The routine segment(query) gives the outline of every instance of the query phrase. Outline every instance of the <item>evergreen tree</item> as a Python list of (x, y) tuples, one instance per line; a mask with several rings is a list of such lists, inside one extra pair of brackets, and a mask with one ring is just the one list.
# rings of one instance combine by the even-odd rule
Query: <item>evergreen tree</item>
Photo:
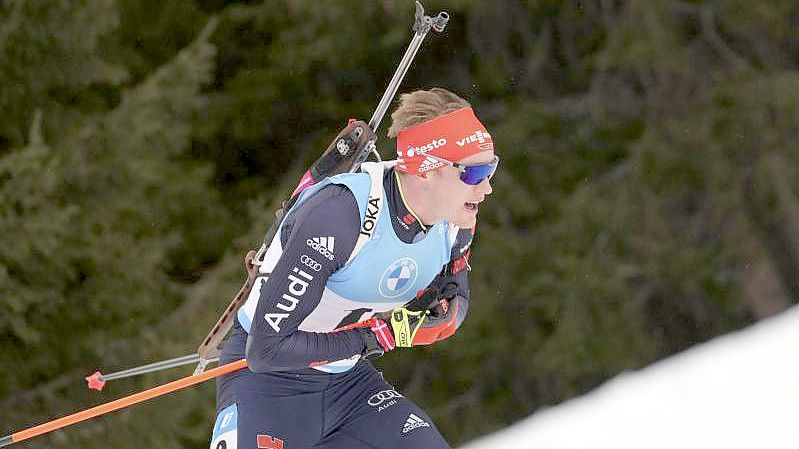
[(4, 87), (0, 93), (0, 151), (12, 147), (21, 147), (25, 145), (24, 139), (36, 110), (42, 110), (44, 123), (44, 135), (60, 135), (81, 115), (103, 107), (106, 100), (104, 91), (125, 81), (128, 71), (104, 56), (102, 41), (117, 27), (116, 0), (66, 1), (42, 1), (8, 0), (0, 3), (0, 82)]
[[(3, 360), (16, 360), (23, 369), (16, 371), (3, 370), (2, 396), (21, 407), (20, 391), (41, 384), (55, 385), (60, 395), (41, 403), (43, 410), (26, 401), (20, 413), (3, 415), (4, 427), (16, 428), (38, 416), (51, 419), (53, 413), (63, 413), (102, 398), (87, 396), (75, 371), (87, 373), (92, 365), (116, 366), (137, 361), (141, 345), (147, 345), (146, 331), (183, 300), (181, 288), (170, 275), (192, 275), (220, 254), (230, 238), (228, 213), (220, 204), (218, 195), (208, 188), (209, 169), (184, 157), (196, 109), (202, 106), (200, 87), (209, 81), (215, 52), (208, 40), (216, 24), (212, 21), (193, 43), (124, 95), (118, 105), (106, 113), (83, 118), (80, 128), (47, 145), (40, 131), (38, 119), (32, 128), (29, 146), (8, 152), (0, 161), (3, 174), (0, 195), (3, 210), (2, 281), (0, 289), (3, 293), (0, 352)], [(110, 440), (91, 437), (98, 424), (89, 424), (83, 431), (61, 437), (60, 445), (107, 446)], [(159, 433), (150, 425), (152, 441), (171, 434), (168, 426)], [(73, 384), (63, 385), (62, 375), (72, 376)]]

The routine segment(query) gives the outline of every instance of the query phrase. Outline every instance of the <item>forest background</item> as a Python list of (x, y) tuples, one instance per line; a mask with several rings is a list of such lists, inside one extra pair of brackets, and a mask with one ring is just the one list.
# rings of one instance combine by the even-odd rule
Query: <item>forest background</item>
[[(444, 36), (429, 35), (400, 91), (442, 85), (468, 98), (493, 134), (502, 162), (491, 199), (482, 207), (473, 264), (470, 319), (455, 337), (428, 348), (394, 352), (377, 363), (399, 390), (428, 410), (453, 445), (493, 431), (545, 407), (588, 391), (620, 372), (637, 369), (690, 346), (782, 311), (799, 299), (799, 148), (799, 2), (783, 0), (426, 1), (427, 12), (448, 11), (452, 17)], [(82, 377), (101, 367), (105, 373), (192, 352), (243, 281), (242, 254), (256, 245), (271, 222), (274, 208), (350, 117), (369, 118), (410, 38), (412, 1), (2, 0), (0, 4), (0, 364), (0, 433), (6, 434), (189, 374), (190, 368), (111, 382), (102, 393), (87, 391)], [(18, 445), (59, 448), (194, 448), (207, 446), (214, 413), (214, 388), (211, 382)], [(392, 155), (392, 142), (382, 136), (379, 146), (384, 157)]]

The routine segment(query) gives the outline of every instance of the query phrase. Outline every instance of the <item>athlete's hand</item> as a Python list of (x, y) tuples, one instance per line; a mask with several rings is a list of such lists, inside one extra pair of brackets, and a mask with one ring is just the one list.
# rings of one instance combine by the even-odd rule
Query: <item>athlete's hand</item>
[(429, 310), (434, 317), (446, 312), (447, 306), (446, 302), (454, 297), (457, 293), (458, 285), (453, 282), (449, 282), (441, 287), (430, 287), (419, 292), (416, 297), (403, 307), (411, 311), (425, 311)]
[(392, 334), (396, 347), (411, 347), (416, 344), (415, 339), (417, 332), (430, 314), (429, 310), (412, 311), (405, 307), (401, 307), (391, 311), (389, 322)]
[(363, 356), (371, 359), (379, 357), (392, 350), (396, 347), (409, 347), (430, 344), (448, 337), (454, 333), (455, 327), (454, 323), (455, 311), (450, 304), (457, 291), (457, 284), (449, 283), (440, 288), (429, 288), (422, 291), (404, 307), (395, 309), (387, 314), (381, 314), (371, 318), (359, 326), (362, 330), (366, 347)]
[(364, 327), (359, 327), (365, 346), (362, 356), (370, 360), (378, 358), (395, 348), (395, 342), (392, 330), (384, 320), (376, 317), (372, 317), (364, 323)]
[(397, 347), (409, 347), (414, 346), (414, 336), (430, 311), (410, 311), (406, 308), (399, 308), (391, 311), (386, 320), (376, 317), (371, 317), (365, 324), (369, 325), (360, 328), (365, 344), (365, 349), (362, 356), (368, 359), (374, 359), (381, 356)]
[(440, 287), (431, 287), (420, 292), (415, 299), (409, 302), (404, 308), (396, 309), (391, 312), (390, 323), (397, 347), (405, 347), (427, 345), (447, 338), (454, 334), (457, 328), (457, 319), (459, 302), (455, 298), (458, 293), (458, 285), (452, 281)]

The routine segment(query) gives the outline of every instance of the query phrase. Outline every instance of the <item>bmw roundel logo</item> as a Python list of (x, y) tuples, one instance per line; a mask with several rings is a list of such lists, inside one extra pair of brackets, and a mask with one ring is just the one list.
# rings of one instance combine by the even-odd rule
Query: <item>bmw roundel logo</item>
[(396, 298), (408, 292), (414, 286), (418, 272), (418, 267), (416, 261), (410, 258), (403, 258), (395, 261), (386, 269), (381, 279), (379, 287), (379, 291), (382, 296), (386, 298)]

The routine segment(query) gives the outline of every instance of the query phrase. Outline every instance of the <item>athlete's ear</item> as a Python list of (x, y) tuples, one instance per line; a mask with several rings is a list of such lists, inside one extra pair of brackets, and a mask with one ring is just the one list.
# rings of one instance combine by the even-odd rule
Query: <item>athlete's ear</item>
[(440, 170), (431, 170), (433, 171), (429, 171), (422, 173), (421, 173), (414, 175), (419, 178), (424, 182), (428, 182), (437, 178), (440, 177)]

